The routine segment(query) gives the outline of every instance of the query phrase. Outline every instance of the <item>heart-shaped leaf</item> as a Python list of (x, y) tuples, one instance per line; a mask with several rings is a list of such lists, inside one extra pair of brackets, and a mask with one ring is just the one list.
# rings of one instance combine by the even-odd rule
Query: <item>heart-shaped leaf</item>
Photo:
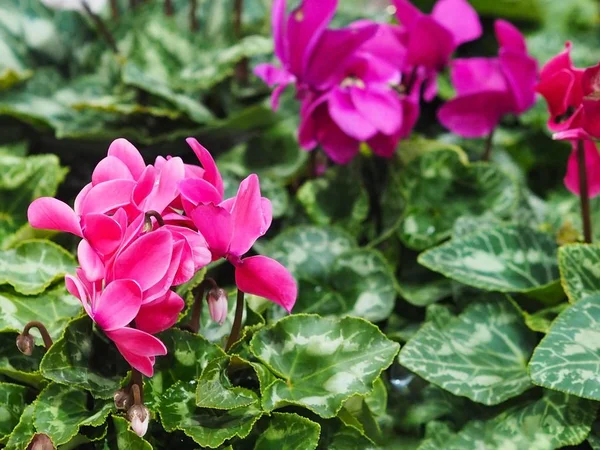
[(400, 363), (422, 377), (456, 395), (464, 396), (474, 401), (488, 405), (498, 404), (510, 398), (515, 397), (531, 387), (531, 383), (527, 372), (527, 362), (536, 343), (535, 334), (526, 327), (520, 313), (505, 299), (500, 297), (470, 304), (461, 315), (443, 323), (433, 321), (427, 322), (405, 346), (400, 353)]
[(0, 442), (5, 442), (5, 440), (11, 433), (17, 424), (26, 406), (26, 399), (25, 399), (27, 388), (14, 384), (0, 382)]
[(129, 422), (124, 418), (119, 416), (113, 415), (112, 418), (114, 425), (117, 444), (117, 449), (138, 450), (152, 450), (152, 447), (149, 442), (144, 439), (131, 430)]
[(268, 427), (262, 432), (257, 441), (254, 448), (256, 450), (313, 450), (317, 448), (321, 428), (319, 424), (297, 414), (281, 413), (273, 413)]
[(252, 339), (250, 345), (252, 353), (264, 363), (279, 378), (262, 391), (263, 408), (268, 411), (290, 404), (303, 406), (325, 418), (334, 417), (346, 399), (356, 394), (366, 394), (373, 389), (373, 384), (383, 370), (391, 364), (400, 346), (389, 340), (373, 325), (363, 319), (348, 317), (342, 319), (324, 318), (314, 315), (302, 315), (289, 316), (266, 328), (259, 330)]
[(482, 230), (451, 241), (423, 253), (419, 257), (418, 262), (428, 268), (467, 285), (490, 291), (531, 293), (555, 282), (559, 277), (556, 255), (557, 246), (551, 236), (534, 230), (525, 226), (501, 226)]
[(33, 419), (35, 408), (35, 403), (31, 403), (25, 407), (21, 415), (17, 424), (12, 431), (6, 445), (5, 450), (22, 450), (27, 448), (36, 431), (33, 423)]
[(595, 245), (581, 244), (573, 244), (564, 246), (559, 249), (558, 257), (561, 279), (563, 285), (570, 302), (574, 303), (590, 295), (600, 294), (600, 247)]

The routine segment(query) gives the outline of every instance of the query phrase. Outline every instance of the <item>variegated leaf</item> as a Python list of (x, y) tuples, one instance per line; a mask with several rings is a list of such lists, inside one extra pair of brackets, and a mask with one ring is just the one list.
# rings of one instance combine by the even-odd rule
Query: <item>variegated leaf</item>
[(488, 405), (494, 405), (521, 394), (532, 386), (527, 371), (527, 362), (536, 343), (535, 334), (526, 327), (520, 313), (505, 299), (500, 297), (470, 304), (462, 314), (442, 323), (434, 321), (427, 322), (407, 344), (400, 353), (400, 363), (422, 377), (456, 395), (464, 396), (474, 401)]
[(253, 450), (313, 450), (317, 448), (321, 428), (319, 424), (297, 414), (281, 413), (275, 413), (272, 414), (269, 424), (265, 431), (261, 433)]
[(16, 384), (4, 383), (0, 382), (0, 442), (6, 442), (6, 438), (10, 435), (14, 428), (17, 424), (26, 406), (26, 394), (27, 388)]
[(558, 257), (561, 279), (564, 288), (570, 302), (574, 303), (590, 295), (600, 294), (600, 246), (585, 244), (573, 244), (564, 246), (559, 249)]
[(399, 345), (387, 339), (375, 326), (364, 320), (356, 318), (330, 319), (312, 315), (297, 314), (284, 318), (270, 327), (259, 330), (252, 339), (250, 346), (252, 353), (258, 358), (277, 376), (277, 380), (265, 388), (262, 393), (263, 408), (268, 411), (290, 404), (303, 406), (326, 418), (335, 416), (346, 399), (356, 394), (366, 394), (372, 390), (374, 382), (382, 371), (390, 365), (398, 350)]

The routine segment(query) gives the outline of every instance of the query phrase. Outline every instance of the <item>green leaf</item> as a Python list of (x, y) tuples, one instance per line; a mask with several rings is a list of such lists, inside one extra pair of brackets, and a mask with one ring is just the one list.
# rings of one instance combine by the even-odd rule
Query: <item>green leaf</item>
[(268, 427), (259, 437), (253, 450), (315, 450), (318, 444), (320, 433), (320, 428), (319, 424), (297, 414), (279, 413), (273, 413)]
[(455, 434), (448, 424), (444, 422), (433, 421), (426, 425), (426, 438), (417, 450), (437, 450), (444, 447), (445, 445)]
[(35, 433), (35, 428), (33, 423), (33, 419), (35, 407), (35, 403), (27, 405), (23, 411), (17, 424), (13, 430), (6, 444), (5, 450), (22, 450), (27, 448)]
[(76, 262), (72, 255), (64, 249), (50, 241), (38, 240), (22, 242), (18, 247), (0, 253), (0, 284), (10, 284), (18, 293), (29, 295), (41, 293), (53, 282), (68, 273), (74, 273), (77, 266)]
[(229, 365), (230, 357), (222, 357), (210, 361), (203, 371), (201, 377), (197, 380), (196, 399), (196, 405), (200, 407), (218, 409), (229, 410), (254, 404), (258, 401), (258, 396), (251, 390), (241, 387), (234, 387), (228, 377), (227, 372)]
[(162, 333), (158, 336), (168, 349), (167, 355), (157, 358), (154, 377), (145, 380), (145, 405), (152, 409), (157, 408), (169, 387), (179, 381), (192, 384), (194, 389), (196, 381), (210, 361), (225, 356), (224, 351), (216, 345), (211, 343), (201, 336), (182, 330), (173, 328)]
[(375, 382), (373, 391), (365, 397), (365, 401), (371, 411), (377, 416), (381, 416), (385, 414), (387, 406), (388, 394), (386, 386), (382, 378), (378, 378)]
[(114, 344), (105, 337), (94, 331), (91, 319), (86, 315), (70, 322), (61, 338), (53, 344), (42, 360), (40, 367), (41, 372), (44, 377), (55, 382), (88, 390), (97, 398), (112, 398), (115, 391), (119, 389), (128, 366), (118, 352)]
[(344, 426), (332, 436), (331, 440), (327, 445), (327, 450), (380, 450), (380, 447), (376, 445), (366, 437), (360, 434), (360, 432), (352, 427)]
[(534, 230), (525, 226), (503, 226), (485, 229), (451, 241), (421, 254), (418, 259), (419, 263), (428, 268), (467, 285), (485, 290), (505, 292), (531, 292), (554, 282), (559, 276), (556, 255), (557, 247), (551, 236)]
[[(60, 335), (70, 319), (76, 316), (81, 312), (81, 303), (73, 296), (67, 292), (65, 287), (61, 285), (54, 289), (46, 291), (36, 296), (27, 296), (10, 292), (0, 292), (0, 331), (15, 331), (20, 332), (29, 321), (42, 320), (50, 335), (54, 338)], [(36, 330), (32, 330), (32, 334), (39, 336)]]
[(346, 425), (354, 428), (372, 441), (380, 442), (382, 439), (381, 429), (368, 405), (367, 404), (364, 397), (360, 395), (355, 395), (345, 401), (342, 408), (338, 413), (338, 418)]
[(237, 436), (243, 439), (250, 433), (254, 425), (263, 414), (256, 404), (224, 411), (196, 407), (195, 387), (189, 384), (178, 381), (165, 392), (158, 408), (164, 429), (168, 431), (181, 430), (201, 446), (215, 448), (221, 445), (227, 440)]
[(373, 389), (373, 384), (383, 370), (391, 364), (400, 346), (389, 340), (372, 324), (362, 319), (349, 317), (338, 319), (323, 318), (315, 315), (293, 315), (285, 318), (271, 326), (258, 331), (251, 340), (250, 347), (252, 352), (279, 378), (262, 391), (263, 408), (268, 411), (290, 404), (303, 406), (325, 418), (329, 418), (335, 416), (346, 399), (356, 394), (366, 394)]
[(461, 315), (443, 323), (433, 321), (427, 322), (405, 346), (400, 353), (400, 363), (422, 377), (456, 395), (464, 396), (474, 401), (488, 405), (495, 405), (520, 394), (531, 387), (527, 369), (527, 362), (536, 343), (535, 334), (526, 327), (520, 314), (506, 299), (499, 297), (494, 299), (470, 304)]
[(530, 449), (551, 450), (581, 443), (588, 436), (599, 404), (586, 400), (558, 392), (546, 391), (541, 399), (525, 405), (512, 408), (487, 421), (472, 421), (466, 426), (454, 437), (446, 440), (444, 446), (444, 450), (515, 449)]
[(424, 307), (437, 302), (452, 295), (454, 281), (432, 271), (417, 263), (417, 256), (403, 249), (401, 255), (399, 266), (399, 275), (397, 285), (398, 290), (401, 296), (409, 303), (415, 306)]
[(117, 448), (121, 450), (152, 450), (152, 447), (149, 442), (144, 439), (131, 430), (129, 422), (124, 418), (119, 416), (113, 415), (112, 418), (114, 425), (117, 444)]
[(104, 423), (108, 415), (114, 408), (114, 402), (94, 400), (94, 406), (90, 409), (88, 405), (88, 394), (76, 387), (71, 387), (51, 382), (40, 394), (35, 404), (35, 410), (33, 419), (36, 431), (49, 435), (56, 446), (66, 443), (76, 435), (81, 426), (88, 426), (97, 427)]
[(303, 184), (297, 192), (297, 197), (311, 220), (318, 225), (338, 225), (355, 235), (361, 232), (361, 223), (367, 218), (369, 210), (369, 201), (368, 194), (362, 182), (357, 166), (337, 166), (327, 171), (324, 176), (309, 181)]
[(573, 244), (564, 246), (559, 249), (558, 257), (561, 279), (564, 288), (570, 302), (574, 303), (588, 296), (600, 293), (600, 282), (598, 281), (600, 276), (600, 247), (594, 245), (584, 244)]
[(15, 344), (17, 333), (0, 333), (0, 374), (22, 383), (26, 383), (35, 387), (39, 387), (42, 381), (42, 377), (38, 370), (44, 352), (40, 346), (36, 346), (31, 356), (26, 356), (18, 350)]
[(548, 388), (591, 399), (600, 400), (599, 367), (598, 357), (600, 353), (600, 347), (598, 343), (600, 319), (600, 295), (591, 295), (564, 310), (553, 323), (549, 331), (536, 349), (529, 364), (529, 369), (532, 381), (536, 384)]
[(324, 280), (329, 268), (337, 256), (350, 249), (354, 248), (356, 244), (353, 238), (341, 229), (330, 227), (301, 226), (291, 228), (280, 234), (269, 243), (266, 253), (288, 268), (296, 278), (318, 282)]
[(5, 247), (8, 238), (27, 223), (27, 208), (34, 199), (43, 196), (54, 196), (59, 185), (67, 171), (60, 166), (58, 157), (54, 155), (39, 155), (24, 157), (2, 154), (0, 158), (0, 248)]
[(494, 165), (483, 163), (464, 164), (458, 152), (450, 150), (430, 151), (415, 159), (403, 170), (400, 182), (400, 190), (406, 202), (403, 221), (399, 230), (400, 237), (407, 246), (419, 250), (423, 250), (449, 237), (455, 222), (461, 216), (507, 215), (516, 207), (518, 199), (518, 188), (515, 181)]
[(0, 442), (4, 442), (5, 438), (11, 433), (17, 424), (26, 405), (26, 401), (25, 397), (27, 388), (19, 385), (0, 382)]

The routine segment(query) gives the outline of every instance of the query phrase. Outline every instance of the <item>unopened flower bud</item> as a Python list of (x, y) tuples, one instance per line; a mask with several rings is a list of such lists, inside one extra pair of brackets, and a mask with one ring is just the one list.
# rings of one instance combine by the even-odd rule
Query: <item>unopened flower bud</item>
[(143, 437), (146, 433), (148, 428), (150, 416), (148, 409), (143, 405), (134, 405), (127, 411), (127, 416), (131, 424), (132, 429), (138, 436)]
[(228, 310), (228, 306), (227, 293), (223, 289), (219, 288), (212, 288), (209, 292), (207, 296), (207, 300), (210, 314), (212, 320), (222, 326), (227, 316)]
[(16, 344), (18, 349), (24, 354), (28, 356), (31, 356), (33, 352), (35, 346), (35, 342), (34, 337), (29, 334), (19, 334), (16, 339)]
[(45, 434), (36, 434), (28, 446), (26, 450), (55, 450), (56, 448), (53, 443), (49, 436)]
[(124, 410), (128, 410), (133, 402), (132, 399), (131, 393), (129, 389), (118, 389), (114, 394), (114, 401), (116, 409)]

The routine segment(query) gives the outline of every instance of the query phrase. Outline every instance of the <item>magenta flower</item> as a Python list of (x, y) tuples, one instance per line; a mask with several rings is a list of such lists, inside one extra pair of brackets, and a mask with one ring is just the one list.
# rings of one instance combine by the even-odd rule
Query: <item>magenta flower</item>
[(218, 204), (211, 203), (199, 204), (192, 213), (193, 222), (206, 240), (214, 261), (223, 257), (235, 266), (235, 278), (237, 286), (241, 291), (266, 298), (291, 311), (297, 296), (297, 288), (295, 280), (285, 267), (273, 259), (263, 256), (242, 257), (248, 252), (259, 237), (265, 234), (270, 226), (272, 218), (271, 205), (269, 200), (261, 196), (258, 177), (254, 173), (241, 182), (237, 195)]
[[(337, 0), (304, 0), (289, 16), (285, 16), (286, 4), (285, 0), (275, 0), (272, 9), (272, 25), (276, 56), (283, 67), (278, 67), (271, 64), (259, 64), (253, 72), (271, 87), (275, 86), (272, 96), (272, 107), (277, 110), (279, 97), (287, 85), (296, 83), (299, 97), (303, 97), (306, 90), (323, 90), (338, 82), (340, 77), (340, 68), (359, 46), (376, 32), (376, 26), (371, 26), (349, 29), (329, 30), (327, 28), (334, 15), (337, 5)], [(335, 64), (331, 64), (331, 55), (335, 55)]]
[[(585, 163), (587, 176), (588, 192), (589, 198), (594, 197), (600, 194), (600, 155), (594, 141), (590, 140), (584, 140), (584, 144)], [(572, 151), (567, 164), (567, 171), (564, 179), (564, 183), (568, 190), (577, 195), (580, 195), (579, 172), (578, 167), (577, 148), (578, 142), (572, 139)]]
[(431, 15), (424, 14), (408, 0), (392, 0), (396, 10), (396, 16), (406, 32), (404, 41), (407, 53), (406, 67), (404, 69), (408, 72), (418, 73), (426, 79), (426, 99), (432, 99), (436, 93), (435, 78), (431, 78), (435, 73), (441, 71), (448, 63), (452, 54), (460, 44), (479, 38), (483, 32), (477, 13), (466, 0), (438, 0), (432, 11)]
[(451, 63), (451, 78), (458, 95), (440, 108), (438, 118), (443, 125), (455, 133), (468, 138), (480, 137), (490, 134), (505, 114), (520, 114), (532, 107), (535, 101), (535, 85), (537, 78), (537, 61), (528, 55), (524, 38), (516, 28), (506, 21), (497, 20), (495, 24), (495, 32), (500, 45), (498, 58), (479, 58), (457, 59)]

